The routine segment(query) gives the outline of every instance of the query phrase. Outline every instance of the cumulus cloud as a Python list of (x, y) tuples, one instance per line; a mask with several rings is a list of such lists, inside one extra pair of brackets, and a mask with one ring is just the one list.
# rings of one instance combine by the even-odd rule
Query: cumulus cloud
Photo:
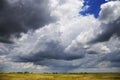
[[(62, 60), (69, 61), (76, 59), (83, 58), (85, 54), (85, 50), (83, 50), (82, 45), (76, 50), (79, 50), (74, 53), (75, 49), (71, 49), (71, 51), (69, 51), (69, 46), (76, 37), (80, 34), (84, 33), (83, 31), (84, 29), (87, 33), (87, 29), (89, 29), (89, 27), (85, 28), (84, 26), (89, 26), (89, 23), (83, 24), (84, 20), (86, 20), (91, 21), (86, 18), (88, 17), (85, 17), (79, 16), (79, 8), (82, 7), (82, 1), (74, 1), (68, 0), (70, 1), (66, 1), (63, 3), (61, 3), (61, 1), (56, 2), (56, 4), (60, 4), (59, 5), (51, 4), (52, 7), (51, 8), (52, 12), (51, 13), (52, 15), (57, 17), (58, 19), (58, 21), (54, 23), (52, 23), (36, 30), (37, 31), (30, 31), (26, 34), (23, 33), (21, 38), (14, 44), (12, 45), (17, 45), (12, 49), (10, 50), (10, 54), (6, 57), (11, 58), (11, 61), (20, 62), (31, 62), (37, 65), (46, 65), (46, 59), (47, 61), (51, 60), (51, 63), (47, 63), (50, 67), (54, 62), (54, 60), (59, 61), (60, 59), (60, 63)], [(66, 6), (67, 6), (73, 6), (71, 11), (68, 7), (67, 9)], [(93, 16), (90, 16), (91, 19), (94, 19)], [(69, 9), (69, 12), (65, 12), (66, 14), (65, 13), (64, 15), (64, 11), (68, 11)], [(73, 5), (73, 1), (75, 3), (76, 5)], [(94, 22), (90, 24), (94, 24), (96, 22), (92, 21)], [(54, 0), (52, 3), (55, 3)], [(69, 19), (71, 19), (71, 23), (70, 21)], [(56, 61), (55, 65), (57, 63)], [(53, 7), (56, 6), (58, 7)], [(59, 12), (59, 16), (58, 14)], [(71, 30), (72, 29), (74, 30)]]
[[(52, 4), (50, 5), (51, 7), (51, 13), (52, 15), (56, 13), (62, 14), (60, 15), (63, 17), (61, 17), (57, 15), (56, 17), (59, 18), (59, 21), (50, 24), (45, 26), (42, 28), (35, 30), (37, 31), (31, 32), (31, 31), (26, 34), (21, 34), (23, 35), (18, 41), (16, 44), (17, 44), (17, 47), (12, 50), (11, 49), (12, 56), (15, 52), (15, 55), (20, 56), (19, 53), (21, 53), (22, 58), (25, 58), (26, 59), (31, 56), (31, 57), (35, 57), (39, 56), (38, 59), (38, 61), (45, 58), (50, 59), (64, 59), (69, 60), (75, 59), (83, 56), (80, 55), (82, 54), (76, 54), (70, 53), (72, 54), (66, 53), (64, 51), (65, 47), (68, 46), (68, 43), (66, 43), (66, 37), (68, 34), (68, 37), (70, 40), (67, 42), (71, 43), (73, 39), (70, 39), (73, 35), (73, 37), (79, 35), (80, 32), (79, 31), (71, 35), (72, 34), (66, 31), (69, 31), (75, 24), (76, 26), (75, 30), (79, 29), (79, 30), (83, 28), (84, 30), (84, 27), (79, 28), (79, 22), (81, 21), (74, 21), (75, 19), (78, 20), (76, 16), (76, 13), (79, 14), (79, 9), (82, 5), (82, 2), (80, 1), (74, 1), (74, 4), (77, 4), (75, 5), (73, 5), (73, 1), (69, 0), (70, 1), (65, 1), (64, 3), (60, 3), (62, 2), (58, 0), (57, 2), (53, 0), (53, 3), (52, 0), (51, 0)], [(66, 11), (70, 9), (65, 7), (67, 6), (73, 6), (73, 9), (71, 10), (67, 13), (65, 12), (67, 14), (63, 14), (65, 10)], [(71, 24), (69, 24), (69, 18), (73, 21), (75, 22)], [(75, 14), (71, 14), (72, 11)], [(34, 58), (29, 58), (32, 59), (36, 59)], [(65, 19), (63, 22), (63, 18)], [(80, 16), (78, 15), (77, 15), (78, 17)], [(65, 20), (66, 22), (66, 23), (64, 22)], [(30, 47), (33, 46), (33, 48)], [(58, 4), (60, 5), (55, 5)], [(56, 6), (58, 7), (53, 7)], [(26, 55), (25, 53), (26, 51)], [(69, 16), (68, 15), (69, 13)]]
[(120, 6), (119, 8), (120, 4), (120, 1), (112, 1), (107, 3), (106, 3), (101, 6), (101, 10), (99, 15), (100, 15), (99, 19), (101, 23), (100, 28), (101, 26), (102, 30), (100, 34), (98, 34), (97, 38), (96, 38), (90, 42), (96, 43), (97, 42), (101, 42), (108, 41), (111, 37), (116, 35), (117, 36), (119, 37), (120, 35), (120, 14), (119, 16), (120, 10)]
[[(37, 2), (32, 0), (20, 0), (22, 1), (16, 0), (9, 0), (9, 3), (7, 0), (7, 5), (12, 6), (10, 9), (15, 6), (15, 7), (21, 4), (21, 2), (24, 2), (23, 6), (25, 6), (20, 9), (16, 9), (19, 10), (22, 14), (21, 9), (26, 9), (27, 6), (28, 11), (25, 10), (25, 16), (27, 15), (29, 18), (25, 17), (26, 20), (27, 19), (29, 23), (29, 19), (30, 21), (30, 25), (23, 21), (26, 25), (23, 25), (28, 29), (24, 31), (22, 30), (15, 32), (10, 32), (9, 36), (15, 35), (16, 34), (20, 32), (21, 37), (14, 41), (17, 43), (11, 44), (7, 44), (1, 43), (0, 46), (0, 56), (5, 56), (6, 61), (2, 65), (10, 65), (13, 67), (7, 67), (6, 71), (7, 70), (14, 71), (18, 69), (22, 71), (28, 70), (29, 71), (46, 71), (50, 72), (54, 71), (65, 72), (80, 70), (80, 68), (104, 68), (102, 67), (109, 68), (117, 68), (120, 66), (115, 63), (117, 62), (118, 64), (119, 60), (119, 56), (117, 58), (116, 56), (119, 55), (119, 49), (120, 44), (119, 39), (119, 14), (118, 16), (119, 8), (119, 2), (114, 1), (108, 2), (102, 5), (101, 8), (100, 15), (99, 19), (96, 19), (93, 15), (89, 15), (83, 16), (78, 12), (82, 11), (82, 7), (84, 2), (83, 0), (57, 0), (43, 1), (37, 0)], [(36, 25), (36, 19), (34, 25), (31, 21), (33, 17), (36, 17), (39, 24), (38, 25), (40, 26), (32, 27)], [(45, 18), (45, 23), (41, 23), (41, 18)], [(58, 19), (54, 23), (50, 20), (54, 18)], [(36, 5), (31, 6), (32, 2), (36, 3), (34, 4)], [(15, 20), (19, 21), (19, 16)], [(44, 4), (49, 3), (48, 7)], [(41, 13), (35, 13), (38, 11), (43, 12)], [(35, 16), (29, 16), (29, 13), (33, 15)], [(38, 16), (41, 16), (40, 20), (39, 21)], [(2, 40), (4, 36), (1, 36), (1, 40)], [(19, 69), (22, 65), (24, 67), (20, 69)], [(33, 14), (30, 10), (28, 9), (33, 10)], [(116, 58), (116, 60), (113, 56), (112, 58), (113, 54)], [(50, 22), (46, 22), (46, 20), (50, 21)], [(35, 29), (34, 31), (29, 29)], [(21, 18), (25, 19), (24, 17), (20, 17)], [(39, 4), (43, 4), (44, 5), (39, 5)], [(25, 33), (21, 33), (22, 32), (27, 32)], [(44, 9), (42, 8), (47, 7)], [(44, 14), (47, 13), (49, 14)], [(42, 16), (40, 15), (43, 14)], [(91, 43), (93, 44), (88, 44)]]
[(49, 1), (48, 0), (44, 1), (38, 0), (1, 0), (0, 3), (0, 42), (11, 43), (12, 43), (14, 38), (19, 37), (20, 37), (20, 33), (25, 32), (27, 32), (29, 30), (34, 30), (40, 27), (44, 27), (42, 26), (49, 24), (47, 23), (53, 22), (54, 18), (50, 15), (49, 5)]

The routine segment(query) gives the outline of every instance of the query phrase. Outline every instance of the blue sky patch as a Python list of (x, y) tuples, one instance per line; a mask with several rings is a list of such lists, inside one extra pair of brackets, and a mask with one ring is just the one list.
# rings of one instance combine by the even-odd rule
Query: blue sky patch
[(101, 4), (108, 2), (104, 0), (85, 0), (83, 8), (87, 7), (85, 6), (90, 6), (88, 8), (83, 11), (82, 11), (79, 13), (85, 16), (88, 14), (92, 14), (97, 18), (99, 15), (100, 8)]

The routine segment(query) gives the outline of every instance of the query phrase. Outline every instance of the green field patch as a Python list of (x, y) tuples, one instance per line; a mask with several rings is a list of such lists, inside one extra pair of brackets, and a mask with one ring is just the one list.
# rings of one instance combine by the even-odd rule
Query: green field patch
[(48, 73), (50, 74), (46, 73), (42, 74), (43, 73), (0, 73), (0, 80), (120, 80), (120, 73), (86, 73), (88, 74), (82, 73), (75, 73), (69, 74), (71, 73), (66, 74), (56, 73), (58, 74), (54, 74), (50, 73), (52, 74)]

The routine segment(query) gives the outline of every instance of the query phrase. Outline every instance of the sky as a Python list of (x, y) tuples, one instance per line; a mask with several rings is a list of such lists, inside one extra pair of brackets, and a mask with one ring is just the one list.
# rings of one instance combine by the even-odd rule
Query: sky
[(120, 72), (120, 14), (119, 16), (120, 10), (120, 0), (0, 0), (0, 72), (26, 72), (24, 71), (33, 72)]
[(109, 1), (101, 0), (84, 0), (83, 6), (84, 5), (83, 7), (87, 6), (85, 7), (88, 8), (84, 11), (79, 12), (83, 15), (92, 14), (94, 14), (94, 17), (98, 18), (97, 17), (99, 16), (100, 6), (105, 3)]

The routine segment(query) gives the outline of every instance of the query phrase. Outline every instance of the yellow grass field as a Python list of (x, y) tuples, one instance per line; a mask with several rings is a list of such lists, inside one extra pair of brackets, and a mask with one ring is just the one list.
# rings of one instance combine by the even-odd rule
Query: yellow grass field
[(83, 73), (75, 74), (49, 74), (35, 73), (0, 73), (0, 80), (120, 80), (120, 74), (118, 73), (87, 73), (85, 74), (86, 73), (81, 74)]

